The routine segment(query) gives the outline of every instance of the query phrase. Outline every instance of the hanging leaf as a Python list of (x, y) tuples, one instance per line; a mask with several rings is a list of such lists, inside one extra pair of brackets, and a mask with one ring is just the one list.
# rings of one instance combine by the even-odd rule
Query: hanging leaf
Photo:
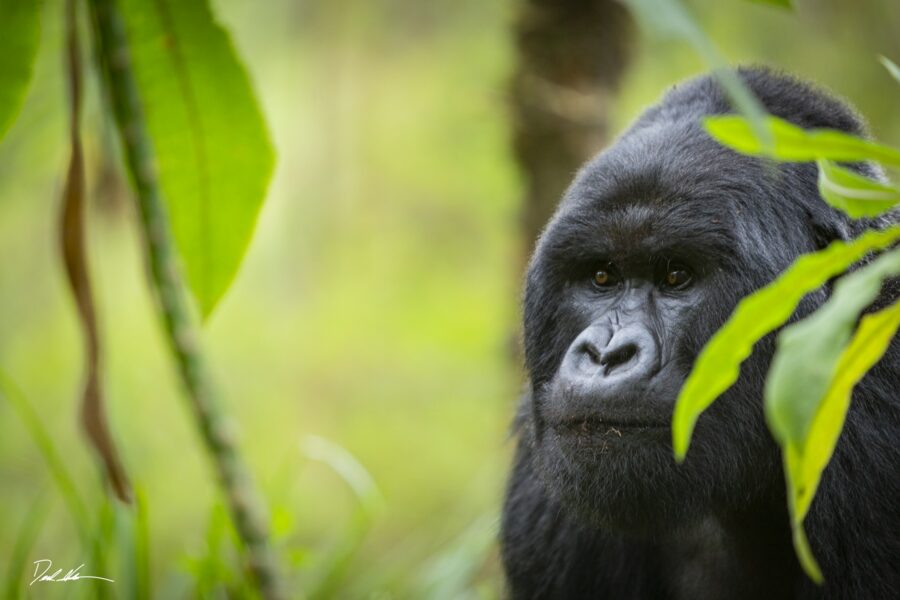
[(900, 326), (900, 302), (888, 308), (864, 317), (855, 335), (841, 355), (829, 388), (817, 409), (807, 436), (802, 444), (790, 444), (784, 447), (785, 467), (795, 547), (804, 569), (814, 581), (822, 582), (822, 574), (808, 546), (802, 526), (802, 522), (808, 511), (821, 479), (821, 475), (831, 458), (840, 435), (852, 397), (852, 389), (873, 366), (881, 359)]
[(66, 6), (67, 37), (66, 54), (70, 88), (70, 160), (64, 187), (61, 211), (60, 240), (66, 274), (76, 303), (85, 343), (85, 382), (82, 396), (81, 417), (88, 438), (102, 460), (108, 478), (116, 495), (123, 501), (130, 502), (131, 489), (107, 424), (103, 404), (100, 370), (101, 354), (96, 315), (87, 262), (84, 215), (85, 209), (85, 189), (83, 156), (80, 135), (82, 72), (74, 0), (68, 0)]
[(770, 116), (766, 117), (765, 123), (772, 136), (773, 142), (767, 149), (759, 140), (747, 119), (739, 115), (709, 116), (704, 121), (705, 130), (718, 142), (744, 154), (766, 157), (785, 162), (809, 162), (821, 159), (843, 162), (857, 162), (871, 160), (900, 167), (900, 151), (835, 130), (827, 129), (816, 129), (806, 130), (779, 118)]
[(794, 498), (797, 521), (802, 520), (807, 513), (821, 476), (834, 451), (850, 405), (853, 388), (883, 356), (900, 327), (900, 302), (887, 308), (863, 317), (858, 328), (850, 342), (840, 355), (837, 366), (825, 393), (815, 410), (808, 433), (802, 443), (790, 446), (795, 450), (788, 469), (793, 483), (791, 488)]
[(838, 282), (830, 299), (809, 317), (787, 328), (779, 335), (777, 351), (773, 359), (766, 385), (766, 414), (773, 434), (782, 443), (800, 444), (805, 440), (820, 403), (828, 388), (840, 357), (849, 340), (860, 313), (876, 299), (886, 278), (900, 276), (900, 249), (882, 255), (866, 266), (844, 277)]
[(39, 0), (0, 0), (0, 74), (0, 140), (4, 136), (12, 124), (22, 105), (32, 74), (40, 37), (40, 15), (42, 4)]
[(226, 31), (216, 22), (205, 0), (123, 0), (122, 6), (131, 53), (147, 123), (156, 152), (159, 175), (174, 236), (186, 273), (186, 278), (204, 317), (209, 315), (232, 281), (249, 244), (274, 165), (274, 152), (250, 82)]
[(894, 186), (870, 179), (828, 160), (819, 160), (819, 190), (821, 195), (829, 204), (854, 218), (873, 217), (888, 211), (900, 203), (900, 189)]
[(838, 283), (830, 300), (808, 318), (784, 330), (779, 337), (778, 348), (767, 378), (765, 406), (770, 429), (783, 447), (795, 547), (805, 570), (813, 580), (821, 581), (822, 576), (803, 533), (802, 522), (809, 508), (823, 472), (834, 451), (849, 407), (853, 387), (882, 357), (900, 324), (900, 305), (893, 306), (863, 318), (852, 340), (851, 333), (861, 311), (875, 300), (885, 279), (900, 275), (900, 251), (895, 250), (883, 255), (867, 266), (845, 277)]
[(792, 539), (796, 554), (802, 568), (815, 583), (821, 584), (824, 580), (821, 570), (813, 554), (803, 529), (797, 521), (792, 519)]
[(881, 231), (871, 231), (850, 242), (835, 242), (822, 251), (802, 256), (772, 283), (742, 300), (726, 323), (710, 340), (701, 352), (677, 399), (673, 417), (673, 448), (677, 461), (684, 460), (697, 417), (737, 380), (741, 363), (750, 356), (754, 344), (788, 320), (806, 294), (822, 286), (827, 280), (840, 274), (871, 251), (882, 249), (900, 240), (900, 225)]

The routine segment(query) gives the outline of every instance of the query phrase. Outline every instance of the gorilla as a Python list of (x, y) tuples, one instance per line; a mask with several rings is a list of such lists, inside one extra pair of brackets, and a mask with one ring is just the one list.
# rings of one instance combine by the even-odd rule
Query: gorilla
[[(524, 303), (524, 353), (530, 384), (520, 403), (514, 428), (518, 444), (504, 504), (500, 538), (508, 591), (511, 598), (766, 598), (900, 598), (900, 341), (894, 341), (881, 363), (860, 382), (837, 449), (803, 526), (826, 581), (818, 586), (803, 573), (793, 550), (780, 451), (767, 429), (762, 406), (763, 384), (775, 346), (771, 335), (761, 340), (742, 368), (739, 381), (699, 418), (685, 463), (674, 462), (670, 426), (675, 399), (702, 347), (726, 320), (741, 298), (770, 282), (798, 256), (898, 220), (896, 216), (856, 222), (826, 205), (818, 194), (816, 164), (779, 164), (738, 154), (716, 143), (702, 128), (702, 117), (731, 112), (730, 103), (714, 77), (703, 76), (675, 86), (609, 147), (580, 170), (538, 242), (526, 276)], [(809, 84), (764, 68), (744, 68), (737, 73), (769, 113), (805, 128), (830, 128), (865, 137), (865, 125), (849, 106)], [(805, 297), (792, 321), (808, 315), (829, 298), (831, 283)], [(881, 292), (880, 306), (899, 298), (898, 286), (888, 282)], [(883, 177), (874, 165), (858, 164), (851, 167), (872, 177)]]

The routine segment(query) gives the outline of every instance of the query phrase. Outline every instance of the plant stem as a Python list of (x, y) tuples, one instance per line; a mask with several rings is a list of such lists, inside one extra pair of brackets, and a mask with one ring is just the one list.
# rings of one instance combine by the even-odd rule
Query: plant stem
[(270, 544), (263, 501), (238, 450), (234, 426), (223, 412), (218, 392), (207, 370), (179, 272), (177, 258), (156, 173), (153, 149), (145, 125), (139, 93), (131, 64), (123, 19), (114, 0), (89, 0), (97, 42), (99, 59), (104, 72), (108, 95), (119, 131), (126, 162), (136, 193), (150, 271), (163, 323), (197, 424), (215, 467), (255, 582), (262, 596), (267, 599), (280, 599), (285, 597), (275, 555)]

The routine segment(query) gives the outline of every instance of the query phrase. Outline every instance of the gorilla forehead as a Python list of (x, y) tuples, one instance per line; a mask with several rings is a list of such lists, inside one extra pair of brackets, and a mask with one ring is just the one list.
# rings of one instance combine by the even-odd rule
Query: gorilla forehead
[[(550, 254), (562, 253), (572, 259), (583, 253), (598, 253), (611, 257), (615, 255), (651, 255), (677, 249), (727, 256), (739, 238), (737, 218), (745, 197), (760, 194), (750, 176), (746, 187), (723, 171), (734, 170), (739, 158), (702, 140), (667, 134), (654, 127), (654, 131), (637, 132), (591, 162), (580, 173), (566, 194), (557, 216), (548, 228), (546, 240)], [(706, 161), (698, 161), (683, 149), (689, 145), (702, 147), (709, 156)]]
[[(624, 134), (614, 145), (583, 167), (566, 193), (558, 211), (544, 235), (543, 244), (550, 259), (575, 260), (603, 257), (634, 257), (677, 254), (685, 258), (695, 255), (732, 265), (751, 256), (767, 264), (768, 269), (781, 269), (795, 253), (806, 251), (810, 232), (802, 227), (808, 187), (815, 190), (815, 175), (804, 177), (804, 166), (773, 164), (739, 155), (715, 142), (701, 129), (700, 114), (689, 120), (640, 123)], [(809, 184), (786, 192), (783, 184), (789, 177)], [(783, 240), (773, 246), (772, 239)]]

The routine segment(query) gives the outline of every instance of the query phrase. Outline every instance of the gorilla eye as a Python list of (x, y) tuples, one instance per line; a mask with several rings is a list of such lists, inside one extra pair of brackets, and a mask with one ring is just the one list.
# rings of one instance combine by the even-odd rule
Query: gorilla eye
[(596, 271), (593, 277), (593, 283), (596, 287), (603, 288), (611, 287), (618, 283), (618, 279), (611, 265), (607, 264)]
[(668, 271), (665, 278), (665, 283), (667, 287), (674, 288), (680, 288), (685, 286), (691, 281), (692, 277), (691, 273), (687, 269), (675, 266), (671, 266)]

